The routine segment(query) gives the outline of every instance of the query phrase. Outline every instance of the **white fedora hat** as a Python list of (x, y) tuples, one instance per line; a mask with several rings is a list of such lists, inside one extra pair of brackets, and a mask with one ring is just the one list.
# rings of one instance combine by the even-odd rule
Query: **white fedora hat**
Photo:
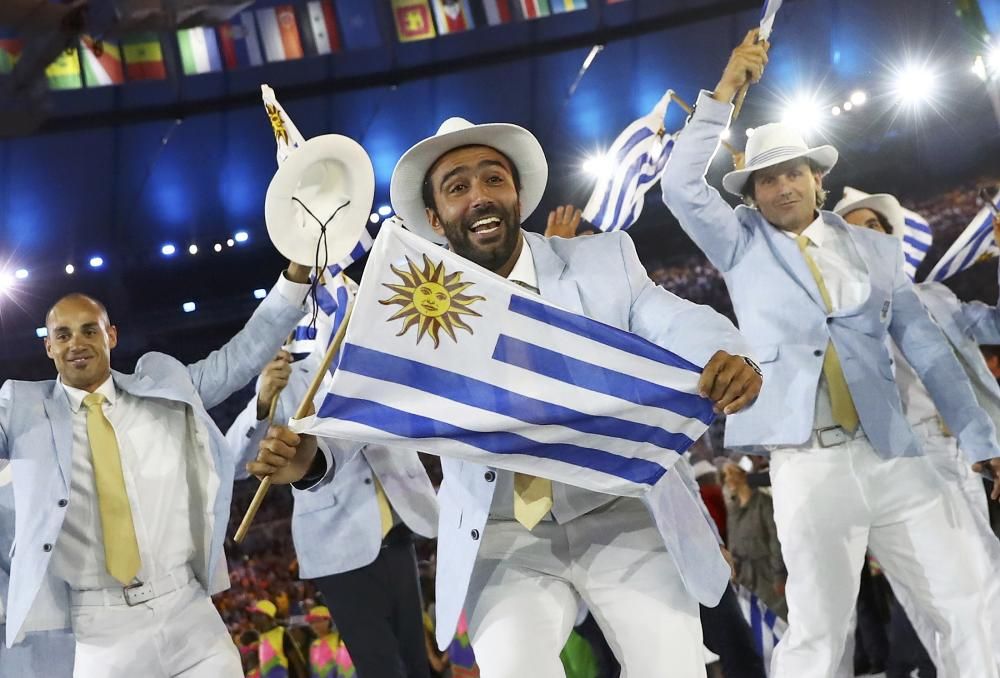
[(784, 123), (770, 123), (757, 128), (747, 141), (744, 168), (727, 173), (723, 178), (723, 187), (732, 194), (741, 195), (746, 182), (751, 174), (755, 171), (797, 158), (807, 158), (813, 160), (825, 175), (836, 163), (838, 158), (838, 152), (834, 147), (827, 145), (811, 148), (807, 146), (799, 133), (791, 126)]
[(905, 213), (898, 200), (890, 194), (869, 194), (851, 187), (845, 187), (842, 199), (836, 205), (833, 210), (838, 215), (842, 217), (853, 211), (861, 209), (869, 209), (883, 216), (888, 222), (892, 229), (892, 235), (899, 239), (903, 238), (905, 223)]
[(358, 242), (369, 218), (374, 199), (375, 183), (373, 166), (368, 155), (358, 143), (347, 137), (333, 134), (311, 138), (293, 151), (280, 166), (271, 181), (265, 198), (265, 216), (268, 233), (277, 250), (291, 261), (310, 266), (314, 265), (321, 232), (320, 222), (326, 223), (326, 253), (319, 251), (320, 261), (338, 262), (348, 255)]
[(522, 221), (528, 218), (540, 203), (547, 181), (548, 169), (543, 150), (537, 139), (527, 130), (517, 125), (502, 123), (474, 124), (462, 118), (454, 117), (443, 122), (436, 134), (414, 145), (401, 157), (392, 174), (390, 185), (390, 199), (393, 209), (408, 229), (433, 242), (443, 244), (447, 240), (433, 230), (426, 216), (423, 194), (423, 184), (429, 170), (443, 154), (460, 147), (473, 145), (491, 147), (504, 154), (517, 169), (521, 185), (519, 193)]

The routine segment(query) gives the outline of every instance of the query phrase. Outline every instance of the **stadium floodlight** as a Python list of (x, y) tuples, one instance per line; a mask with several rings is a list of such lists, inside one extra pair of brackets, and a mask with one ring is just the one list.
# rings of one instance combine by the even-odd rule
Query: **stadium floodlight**
[(182, 310), (186, 313), (190, 313), (196, 311), (196, 305), (194, 301), (189, 301), (182, 304)]
[(235, 244), (235, 240), (231, 238), (226, 240), (226, 245), (229, 247), (233, 247)]
[(169, 243), (167, 243), (161, 246), (161, 255), (170, 257), (176, 253), (176, 245)]
[(911, 107), (930, 101), (934, 96), (937, 77), (934, 71), (927, 64), (909, 63), (895, 73), (893, 88), (893, 93), (900, 104)]
[(588, 156), (582, 163), (582, 170), (589, 175), (596, 177), (600, 176), (607, 168), (608, 160), (606, 153), (602, 152)]
[(199, 249), (197, 245), (195, 244), (191, 244), (188, 249), (189, 254), (194, 255), (198, 253)]
[(782, 117), (782, 122), (791, 125), (804, 135), (816, 131), (819, 127), (823, 118), (823, 110), (812, 97), (801, 95), (791, 101), (786, 107)]
[(855, 90), (850, 96), (850, 101), (853, 105), (858, 107), (863, 106), (867, 102), (868, 98), (867, 94), (861, 90)]
[(375, 224), (379, 222), (380, 220), (380, 216), (377, 212), (373, 212), (370, 216), (369, 219), (370, 223)]
[(47, 327), (40, 327), (35, 329), (35, 333), (37, 338), (45, 338), (48, 336)]
[(380, 216), (386, 217), (392, 214), (392, 208), (388, 205), (383, 205), (378, 208), (378, 212)]
[(213, 247), (213, 249), (216, 253), (221, 252), (223, 248), (221, 243), (215, 243)]
[(19, 280), (23, 280), (29, 277), (29, 270), (22, 268), (16, 270), (14, 274), (15, 279)]
[(6, 272), (0, 272), (0, 295), (6, 294), (13, 286), (15, 281), (14, 277), (10, 274)]
[(97, 269), (101, 268), (104, 264), (104, 259), (100, 256), (94, 256), (89, 259), (89, 264), (91, 268)]
[(970, 71), (979, 78), (982, 82), (986, 82), (988, 78), (986, 63), (981, 55), (977, 55), (974, 60), (973, 64)]
[(67, 264), (64, 269), (66, 274), (71, 275), (75, 273), (75, 266), (72, 264)]
[(266, 290), (262, 288), (258, 288), (253, 291), (253, 295), (255, 299), (261, 300), (265, 298), (267, 294)]
[(838, 116), (840, 115), (842, 111), (840, 107), (838, 106), (833, 106), (831, 110), (831, 115), (834, 116)]
[(843, 105), (843, 111), (848, 112), (850, 112), (854, 107), (854, 106), (850, 101), (846, 101)]
[(243, 231), (239, 231), (234, 234), (234, 240), (238, 243), (242, 243), (247, 241), (249, 236), (247, 232)]

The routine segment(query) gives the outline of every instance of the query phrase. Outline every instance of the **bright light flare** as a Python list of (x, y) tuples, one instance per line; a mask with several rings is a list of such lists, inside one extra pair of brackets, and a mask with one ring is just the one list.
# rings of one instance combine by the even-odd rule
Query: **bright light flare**
[(895, 74), (893, 93), (897, 99), (902, 105), (912, 107), (931, 101), (935, 93), (937, 81), (937, 77), (935, 73), (928, 65), (911, 63), (905, 66)]
[(392, 208), (388, 205), (383, 205), (378, 208), (378, 214), (384, 217), (386, 217), (392, 214)]
[(858, 107), (863, 106), (867, 102), (868, 98), (867, 94), (861, 90), (855, 90), (850, 96), (850, 101), (853, 105)]
[(22, 268), (15, 271), (14, 275), (15, 279), (19, 280), (23, 280), (29, 278), (29, 270)]
[(376, 212), (372, 212), (369, 218), (370, 223), (375, 224), (379, 223), (380, 219), (380, 215)]
[(802, 95), (792, 100), (787, 106), (782, 117), (782, 122), (792, 126), (804, 135), (817, 131), (823, 120), (825, 107), (821, 107), (814, 98)]
[(249, 237), (247, 232), (243, 231), (239, 231), (234, 234), (234, 240), (239, 243), (242, 243), (247, 241)]
[(582, 163), (581, 168), (585, 174), (595, 177), (599, 177), (606, 171), (608, 163), (608, 158), (606, 154), (602, 152), (588, 156)]

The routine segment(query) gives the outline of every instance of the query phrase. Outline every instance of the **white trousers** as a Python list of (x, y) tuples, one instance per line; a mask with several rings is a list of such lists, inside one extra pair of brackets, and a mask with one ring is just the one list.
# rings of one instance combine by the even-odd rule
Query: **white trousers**
[(180, 589), (132, 607), (99, 605), (75, 606), (71, 609), (72, 628), (77, 641), (74, 674), (75, 678), (242, 678), (243, 674), (239, 655), (221, 618), (201, 585), (194, 580)]
[[(954, 519), (961, 530), (976, 537), (981, 543), (976, 550), (975, 573), (978, 577), (985, 602), (985, 617), (982, 622), (990, 640), (995, 664), (1000, 668), (1000, 580), (996, 576), (996, 570), (1000, 563), (1000, 542), (990, 526), (988, 500), (980, 477), (971, 469), (971, 465), (960, 452), (953, 437), (943, 435), (937, 430), (924, 431), (923, 442), (927, 458), (943, 482), (943, 489), (948, 492), (953, 503)], [(898, 581), (893, 572), (886, 570), (886, 574), (895, 595), (942, 676), (941, 634), (937, 633), (933, 623), (918, 606), (913, 596), (902, 582)]]
[(490, 521), (485, 529), (466, 600), (470, 638), (483, 678), (565, 678), (559, 655), (575, 623), (580, 598), (589, 607), (622, 667), (622, 678), (700, 678), (706, 676), (698, 603), (686, 590), (646, 507), (635, 499), (620, 499), (612, 504), (561, 525), (550, 521), (540, 522), (531, 533), (515, 521)]
[(925, 457), (882, 460), (862, 435), (841, 445), (829, 448), (783, 448), (772, 451), (771, 472), (776, 525), (788, 574), (786, 593), (789, 609), (789, 629), (774, 653), (771, 674), (776, 678), (842, 678), (842, 660), (859, 586), (859, 578), (866, 548), (909, 590), (915, 603), (940, 635), (941, 675), (950, 678), (998, 678), (984, 627), (984, 596), (975, 572), (976, 550), (982, 547), (976, 535), (965, 533), (955, 519), (951, 503), (945, 500), (941, 481)]

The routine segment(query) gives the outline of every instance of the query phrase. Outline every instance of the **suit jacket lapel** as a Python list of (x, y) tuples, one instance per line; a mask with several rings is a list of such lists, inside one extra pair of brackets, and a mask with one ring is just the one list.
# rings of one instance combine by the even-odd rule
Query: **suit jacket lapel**
[(576, 281), (565, 277), (567, 270), (567, 262), (556, 253), (547, 239), (537, 234), (525, 232), (524, 237), (533, 257), (540, 294), (547, 300), (564, 308), (579, 314), (584, 314), (579, 288)]
[(758, 214), (761, 229), (765, 236), (771, 249), (779, 263), (787, 272), (825, 313), (826, 307), (812, 274), (795, 240), (789, 237), (766, 221), (763, 216)]
[(73, 415), (68, 398), (58, 381), (53, 384), (52, 393), (42, 402), (52, 430), (58, 464), (63, 477), (66, 491), (70, 490), (72, 468), (73, 428)]

